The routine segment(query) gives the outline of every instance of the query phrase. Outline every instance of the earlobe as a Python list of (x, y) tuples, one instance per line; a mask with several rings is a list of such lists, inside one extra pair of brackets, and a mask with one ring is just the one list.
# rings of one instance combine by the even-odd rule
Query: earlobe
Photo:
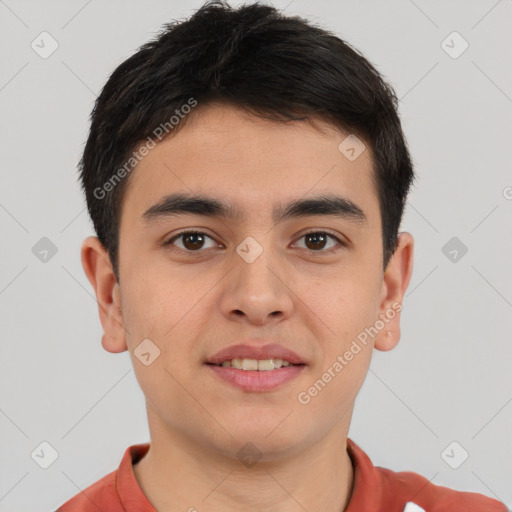
[(115, 338), (111, 337), (104, 333), (102, 336), (102, 345), (105, 350), (112, 353), (121, 353), (127, 350), (126, 340), (121, 341), (119, 338)]
[(413, 259), (414, 239), (408, 232), (403, 232), (398, 234), (398, 246), (390, 261), (383, 277), (381, 302), (379, 316), (383, 324), (383, 328), (379, 332), (374, 341), (374, 346), (377, 350), (386, 351), (393, 349), (399, 342), (401, 333), (400, 324), (400, 316), (402, 308), (402, 302), (411, 278), (413, 266)]
[(102, 345), (105, 350), (114, 353), (127, 351), (126, 336), (122, 314), (119, 285), (114, 275), (108, 253), (97, 237), (89, 237), (82, 243), (81, 255), (82, 265), (88, 279), (95, 291), (98, 305), (100, 319), (104, 332), (102, 339)]
[(383, 332), (379, 332), (375, 340), (374, 346), (377, 350), (384, 351), (388, 351), (393, 349), (398, 344), (400, 337), (400, 329), (398, 329), (398, 332), (387, 329), (387, 330)]

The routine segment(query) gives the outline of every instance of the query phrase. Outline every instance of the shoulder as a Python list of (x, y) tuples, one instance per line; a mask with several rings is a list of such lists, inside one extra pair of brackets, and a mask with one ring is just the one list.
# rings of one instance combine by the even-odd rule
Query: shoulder
[[(396, 472), (380, 467), (374, 467), (379, 476), (382, 484), (382, 490), (384, 495), (400, 497), (405, 500), (409, 500), (427, 512), (451, 512), (461, 510), (465, 512), (508, 512), (507, 507), (501, 502), (478, 493), (460, 491), (434, 484), (424, 477), (416, 473), (408, 471)], [(411, 506), (411, 512), (416, 509)]]
[(347, 447), (354, 466), (354, 485), (351, 502), (347, 512), (358, 512), (362, 510), (385, 510), (389, 512), (454, 512), (458, 511), (471, 512), (508, 512), (507, 507), (499, 501), (474, 492), (463, 492), (434, 484), (419, 474), (409, 471), (396, 472), (389, 469), (373, 465), (367, 454), (351, 439), (347, 439)]
[(132, 465), (142, 459), (149, 449), (149, 443), (129, 446), (125, 452), (118, 468), (105, 476), (79, 493), (61, 506), (56, 512), (96, 512), (103, 510), (110, 512), (125, 512), (127, 507), (138, 512), (155, 512), (141, 490), (135, 477)]
[(109, 512), (123, 512), (122, 504), (119, 500), (116, 488), (117, 469), (102, 478), (95, 483), (80, 492), (58, 508), (56, 512), (96, 512), (104, 509), (107, 505)]

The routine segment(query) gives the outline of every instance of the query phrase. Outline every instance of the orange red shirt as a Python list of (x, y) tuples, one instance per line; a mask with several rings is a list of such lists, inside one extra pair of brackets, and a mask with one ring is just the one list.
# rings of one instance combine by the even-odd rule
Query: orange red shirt
[[(507, 506), (500, 502), (477, 493), (461, 492), (433, 484), (425, 478), (414, 472), (395, 472), (385, 468), (374, 466), (364, 451), (352, 439), (347, 439), (347, 450), (354, 466), (354, 484), (351, 499), (345, 512), (508, 512)], [(135, 477), (132, 465), (139, 461), (148, 452), (149, 444), (139, 444), (127, 448), (118, 469), (107, 475), (62, 505), (56, 512), (95, 512), (99, 510), (107, 512), (157, 512), (142, 491)]]

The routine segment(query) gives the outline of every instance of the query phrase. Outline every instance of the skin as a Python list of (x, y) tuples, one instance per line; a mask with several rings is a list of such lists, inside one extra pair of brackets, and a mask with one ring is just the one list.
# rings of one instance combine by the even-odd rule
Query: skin
[[(82, 247), (83, 268), (96, 293), (103, 330), (102, 346), (111, 353), (129, 350), (136, 376), (146, 398), (151, 444), (148, 454), (134, 467), (136, 478), (151, 503), (157, 510), (252, 511), (346, 510), (353, 487), (353, 468), (345, 447), (355, 399), (367, 373), (373, 349), (391, 350), (400, 339), (400, 311), (386, 325), (306, 406), (297, 401), (298, 393), (305, 391), (348, 349), (359, 334), (403, 300), (412, 273), (414, 240), (408, 232), (399, 233), (399, 246), (383, 273), (381, 223), (377, 193), (371, 180), (372, 158), (369, 147), (354, 161), (349, 161), (337, 148), (347, 135), (325, 121), (281, 123), (260, 119), (229, 105), (212, 104), (198, 107), (181, 130), (152, 149), (132, 173), (123, 201), (120, 229), (120, 283), (116, 282), (108, 255), (96, 237), (86, 238)], [(203, 362), (221, 349), (251, 338), (253, 344), (279, 343), (303, 357), (309, 363), (297, 378), (269, 392), (245, 392), (220, 380)], [(186, 214), (144, 224), (140, 216), (165, 195), (176, 192), (207, 194), (237, 205), (244, 216), (236, 220)], [(273, 205), (323, 193), (340, 194), (360, 206), (367, 218), (366, 223), (319, 215), (290, 219), (275, 225), (271, 217)], [(174, 241), (175, 252), (163, 244), (183, 228), (193, 228), (209, 236), (193, 253), (182, 236)], [(152, 340), (162, 353), (147, 367), (132, 352), (144, 338)], [(264, 251), (253, 263), (247, 263), (235, 250), (248, 235), (256, 239)], [(247, 442), (252, 442), (263, 456), (252, 468), (241, 463), (236, 453)], [(328, 238), (323, 249), (303, 236), (305, 232), (333, 231), (347, 246)]]

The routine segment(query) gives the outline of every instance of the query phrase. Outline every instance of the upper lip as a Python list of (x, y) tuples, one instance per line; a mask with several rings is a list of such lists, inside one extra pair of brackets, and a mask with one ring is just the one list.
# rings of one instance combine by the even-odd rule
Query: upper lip
[(207, 360), (206, 363), (215, 364), (220, 364), (225, 361), (229, 361), (233, 359), (254, 359), (258, 360), (271, 359), (278, 359), (285, 360), (293, 364), (306, 364), (301, 357), (291, 350), (277, 344), (269, 344), (262, 346), (253, 346), (244, 344), (233, 345), (221, 350)]

